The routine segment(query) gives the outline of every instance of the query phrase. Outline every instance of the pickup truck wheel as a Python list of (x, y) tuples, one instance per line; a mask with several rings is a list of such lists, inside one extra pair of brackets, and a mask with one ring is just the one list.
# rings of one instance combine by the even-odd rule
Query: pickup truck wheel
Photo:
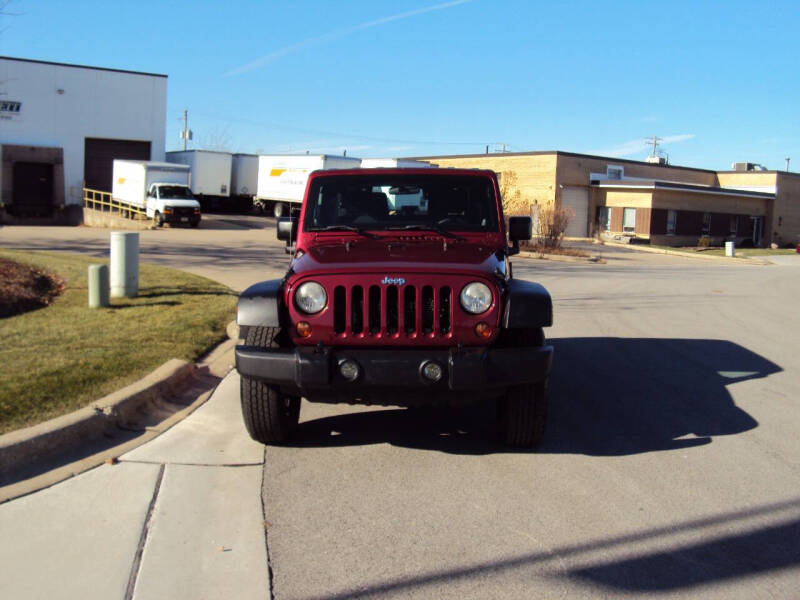
[(283, 217), (286, 212), (286, 208), (285, 204), (279, 202), (275, 202), (273, 206), (273, 217), (277, 219)]
[[(242, 376), (240, 389), (242, 413), (246, 429), (253, 439), (264, 444), (280, 444), (290, 440), (299, 420), (300, 398), (283, 395), (278, 388), (267, 384), (259, 380)], [(246, 345), (267, 348), (281, 347), (281, 332), (279, 328), (250, 327), (245, 341)]]
[(154, 215), (153, 220), (155, 227), (162, 227), (164, 223), (164, 220), (163, 216), (159, 211), (155, 211)]

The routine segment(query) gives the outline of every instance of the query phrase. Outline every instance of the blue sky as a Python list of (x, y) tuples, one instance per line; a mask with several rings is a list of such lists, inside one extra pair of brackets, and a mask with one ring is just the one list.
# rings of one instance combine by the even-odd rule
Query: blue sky
[(642, 159), (649, 153), (643, 139), (657, 134), (673, 164), (727, 170), (734, 160), (750, 160), (774, 169), (785, 169), (785, 156), (792, 156), (791, 171), (800, 171), (800, 3), (590, 2), (543, 2), (471, 0), (233, 2), (57, 1), (13, 0), (0, 18), (0, 55), (168, 74), (167, 150), (178, 149), (182, 110), (187, 107), (195, 147), (225, 147), (233, 152), (347, 152), (354, 156), (401, 156), (476, 153), (506, 147), (509, 151), (560, 150)]

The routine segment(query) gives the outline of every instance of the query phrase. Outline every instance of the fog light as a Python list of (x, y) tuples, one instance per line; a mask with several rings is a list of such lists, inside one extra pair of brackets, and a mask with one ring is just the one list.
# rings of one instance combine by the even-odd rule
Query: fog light
[(440, 380), (443, 374), (443, 369), (439, 364), (435, 362), (430, 361), (423, 364), (422, 369), (422, 373), (425, 378), (433, 382), (436, 382)]
[(478, 337), (485, 339), (490, 337), (492, 332), (490, 327), (487, 323), (483, 322), (479, 322), (475, 327), (475, 332)]
[(349, 359), (344, 359), (339, 362), (339, 369), (340, 373), (346, 380), (350, 381), (354, 381), (359, 377), (360, 371), (359, 365), (353, 360)]
[(311, 336), (312, 330), (311, 325), (307, 322), (302, 321), (297, 323), (296, 328), (298, 335), (305, 338)]

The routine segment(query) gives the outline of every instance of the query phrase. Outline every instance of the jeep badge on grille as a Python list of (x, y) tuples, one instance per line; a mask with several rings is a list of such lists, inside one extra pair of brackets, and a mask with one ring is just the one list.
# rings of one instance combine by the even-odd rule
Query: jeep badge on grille
[(401, 286), (405, 284), (406, 280), (403, 278), (397, 277), (399, 278), (394, 278), (387, 276), (381, 281), (382, 284), (387, 285), (396, 285)]

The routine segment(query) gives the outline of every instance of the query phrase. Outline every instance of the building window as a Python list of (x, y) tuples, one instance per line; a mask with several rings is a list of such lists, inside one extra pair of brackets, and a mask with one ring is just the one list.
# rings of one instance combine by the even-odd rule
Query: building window
[(737, 235), (738, 231), (739, 217), (734, 215), (733, 214), (730, 218), (730, 235), (734, 236)]
[(607, 174), (606, 172), (607, 179), (611, 179), (620, 180), (624, 177), (624, 169), (622, 166), (608, 165), (607, 168)]
[(599, 211), (598, 222), (600, 230), (605, 231), (609, 231), (611, 228), (611, 209), (608, 207), (599, 207)]
[(674, 235), (676, 231), (677, 210), (668, 210), (667, 214), (667, 218), (666, 233), (669, 234)]
[(702, 222), (702, 230), (701, 230), (703, 234), (709, 234), (711, 231), (711, 213), (703, 213)]
[(636, 208), (624, 208), (623, 219), (623, 232), (635, 232), (635, 226)]

